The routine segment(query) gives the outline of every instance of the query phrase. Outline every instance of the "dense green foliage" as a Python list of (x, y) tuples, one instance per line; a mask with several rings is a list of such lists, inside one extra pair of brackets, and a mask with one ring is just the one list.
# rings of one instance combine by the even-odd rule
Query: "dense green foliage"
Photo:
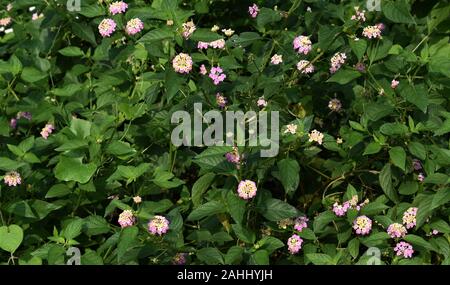
[[(0, 18), (11, 17), (12, 22), (0, 32), (0, 221), (0, 262), (4, 264), (61, 264), (68, 260), (66, 252), (73, 245), (81, 250), (81, 264), (172, 264), (176, 254), (186, 253), (187, 264), (361, 264), (374, 263), (366, 252), (371, 246), (380, 249), (381, 264), (450, 264), (450, 110), (450, 88), (449, 1), (382, 0), (380, 11), (367, 11), (365, 1), (285, 0), (254, 1), (260, 8), (255, 19), (248, 12), (253, 2), (237, 0), (129, 0), (126, 13), (111, 16), (108, 7), (111, 1), (82, 0), (80, 11), (67, 11), (66, 0), (11, 0), (12, 8), (7, 10), (8, 1), (0, 1)], [(260, 157), (260, 147), (238, 147), (243, 159), (238, 167), (223, 156), (233, 147), (176, 147), (171, 142), (171, 114), (178, 110), (192, 111), (194, 102), (202, 102), (204, 111), (218, 109), (215, 95), (219, 92), (228, 99), (227, 110), (259, 111), (257, 100), (262, 97), (267, 101), (266, 111), (280, 111), (280, 151), (276, 157)], [(388, 236), (387, 229), (392, 223), (401, 223), (404, 212), (411, 207), (417, 207), (416, 225), (401, 239)], [(146, 225), (156, 214), (169, 219), (169, 231), (161, 236), (150, 234)], [(171, 61), (179, 53), (190, 54), (194, 67), (187, 75), (175, 72)], [(240, 199), (237, 192), (239, 182), (246, 179), (256, 181), (257, 193), (253, 199)], [(216, 86), (210, 78), (199, 73), (202, 63), (208, 69), (219, 65), (228, 77)], [(313, 48), (306, 56), (293, 50), (293, 39), (300, 35), (309, 36)], [(373, 221), (369, 235), (358, 235), (352, 227), (356, 218), (363, 214)], [(341, 218), (333, 212), (333, 204), (351, 200), (356, 194), (361, 209), (349, 208)], [(118, 27), (110, 37), (102, 37), (97, 27), (104, 18), (114, 19)], [(394, 248), (399, 241), (406, 241), (415, 248), (411, 259), (397, 256)], [(126, 34), (123, 27), (132, 18), (141, 18), (145, 29), (133, 35)], [(381, 39), (369, 39), (362, 35), (364, 27), (384, 23)], [(136, 219), (133, 226), (121, 228), (118, 219), (123, 210), (132, 210)], [(303, 240), (302, 249), (294, 255), (288, 251), (287, 240), (295, 233)], [(346, 61), (336, 73), (330, 73), (330, 60), (337, 52), (346, 54)], [(198, 41), (211, 42), (220, 39), (227, 41), (224, 49), (197, 49)], [(309, 60), (315, 67), (314, 73), (304, 74), (297, 69), (298, 60)], [(192, 19), (197, 28), (187, 40), (182, 34), (182, 25)], [(308, 227), (298, 231), (293, 228), (293, 218), (308, 216)], [(9, 186), (6, 182), (12, 170), (21, 175), (21, 185)], [(310, 141), (308, 135), (314, 128), (324, 134), (323, 142)], [(355, 5), (365, 10), (365, 21), (352, 20)], [(45, 139), (41, 132), (48, 123), (55, 129)], [(342, 107), (330, 111), (329, 101), (337, 98)], [(273, 54), (282, 55), (282, 64), (271, 64)], [(288, 124), (297, 125), (296, 133), (284, 132)], [(233, 29), (235, 34), (228, 36), (221, 29)], [(390, 87), (393, 78), (400, 82), (396, 88)], [(21, 116), (17, 112), (29, 112), (33, 117)], [(140, 204), (132, 200), (137, 196), (143, 198)], [(221, 27), (218, 31), (210, 31), (214, 25)], [(44, 16), (32, 19), (33, 12)]]

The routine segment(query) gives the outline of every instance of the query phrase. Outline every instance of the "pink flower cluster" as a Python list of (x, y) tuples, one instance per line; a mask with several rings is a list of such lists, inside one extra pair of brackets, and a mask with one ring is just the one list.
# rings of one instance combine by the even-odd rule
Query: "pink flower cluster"
[(379, 26), (377, 25), (373, 26), (368, 26), (363, 29), (363, 31), (362, 35), (370, 39), (374, 39), (379, 38), (380, 40), (381, 36), (381, 31)]
[(333, 73), (334, 73), (341, 68), (341, 67), (345, 62), (346, 58), (347, 58), (345, 53), (337, 53), (330, 59), (331, 63), (330, 72)]
[(40, 133), (41, 135), (44, 139), (48, 139), (48, 136), (53, 132), (54, 128), (55, 127), (51, 124), (46, 124), (46, 126), (42, 129)]
[(176, 55), (173, 60), (172, 63), (174, 70), (179, 73), (189, 73), (192, 69), (193, 62), (191, 57), (187, 54), (183, 53), (179, 53), (181, 54)]
[(110, 4), (109, 8), (109, 12), (113, 15), (124, 13), (127, 9), (128, 8), (128, 4), (122, 1), (117, 1)]
[(118, 222), (122, 229), (123, 228), (131, 226), (135, 223), (135, 218), (132, 211), (130, 210), (125, 210), (119, 215)]
[(6, 18), (1, 18), (0, 21), (0, 26), (4, 26), (5, 27), (9, 25), (12, 21), (11, 17), (4, 17)]
[(163, 216), (156, 215), (149, 221), (148, 226), (148, 231), (153, 235), (161, 235), (167, 233), (167, 232), (169, 229), (169, 221)]
[(282, 55), (280, 55), (276, 54), (272, 56), (271, 60), (271, 64), (276, 65), (277, 65), (283, 62)]
[(173, 264), (176, 265), (184, 265), (186, 263), (186, 259), (187, 253), (177, 253), (173, 259)]
[(125, 30), (128, 35), (134, 35), (138, 33), (144, 29), (144, 25), (142, 21), (138, 18), (133, 18), (127, 22), (126, 28)]
[(203, 63), (200, 67), (200, 72), (199, 70), (200, 74), (205, 75), (208, 73), (208, 72), (204, 64)]
[(342, 104), (340, 100), (336, 98), (332, 99), (331, 99), (328, 104), (328, 108), (332, 111), (335, 112), (339, 112), (341, 110), (342, 106)]
[(4, 177), (4, 181), (6, 185), (11, 186), (15, 186), (20, 185), (22, 181), (19, 173), (15, 171), (9, 171), (11, 172), (6, 173)]
[(221, 82), (224, 81), (227, 76), (223, 72), (222, 68), (218, 67), (212, 67), (210, 71), (209, 76), (213, 81), (214, 84), (217, 85)]
[(391, 88), (394, 89), (399, 85), (399, 81), (398, 81), (394, 79), (391, 81)]
[(257, 106), (260, 107), (266, 107), (267, 105), (267, 101), (262, 97), (260, 97), (257, 101)]
[(206, 49), (209, 47), (216, 49), (224, 49), (226, 43), (224, 39), (219, 39), (214, 41), (207, 43), (209, 42), (204, 42), (200, 41), (198, 42), (197, 47), (199, 49)]
[(401, 224), (398, 223), (394, 223), (388, 226), (387, 232), (390, 236), (392, 238), (402, 238), (406, 235), (407, 231), (407, 229)]
[(302, 53), (305, 55), (306, 55), (311, 51), (312, 47), (312, 43), (309, 38), (310, 37), (304, 36), (299, 36), (294, 39), (293, 43), (294, 51), (295, 49), (298, 53)]
[(405, 258), (411, 258), (414, 251), (412, 245), (403, 241), (398, 243), (397, 242), (395, 249), (394, 247), (394, 252), (395, 250), (397, 256), (402, 256)]
[(418, 209), (419, 208), (414, 207), (410, 207), (404, 212), (402, 220), (403, 220), (403, 224), (405, 224), (407, 229), (410, 229), (416, 226), (416, 217)]
[(307, 223), (309, 220), (306, 216), (303, 216), (296, 218), (294, 225), (294, 229), (300, 232), (305, 228), (307, 228)]
[(302, 72), (300, 73), (306, 74), (314, 72), (314, 66), (307, 60), (300, 60), (297, 64), (297, 69)]
[(255, 195), (256, 197), (257, 190), (256, 183), (250, 180), (244, 180), (239, 183), (237, 191), (240, 198), (247, 200), (253, 198)]
[(104, 37), (110, 37), (112, 33), (116, 30), (116, 26), (117, 26), (114, 20), (110, 19), (103, 19), (100, 23), (98, 27), (99, 33)]
[(299, 252), (302, 247), (303, 239), (301, 239), (299, 235), (294, 234), (288, 239), (287, 243), (289, 252), (292, 254), (295, 254)]
[(348, 201), (346, 202), (344, 202), (341, 206), (338, 202), (334, 202), (332, 211), (334, 212), (336, 216), (340, 217), (344, 216), (350, 207), (350, 205)]
[(252, 18), (256, 18), (259, 12), (259, 7), (254, 3), (253, 5), (248, 8), (249, 13)]
[(226, 153), (225, 156), (228, 162), (235, 164), (240, 164), (241, 160), (240, 153), (239, 155), (238, 149), (235, 145), (233, 148), (233, 151), (229, 152)]
[(31, 121), (32, 117), (31, 113), (29, 112), (23, 112), (21, 111), (17, 113), (16, 118), (12, 118), (10, 121), (10, 126), (13, 130), (14, 129), (17, 127), (17, 121), (23, 118), (28, 119), (26, 120)]
[(226, 97), (221, 94), (222, 93), (216, 93), (216, 101), (217, 105), (221, 108), (225, 108), (228, 102)]
[(355, 14), (356, 15), (352, 15), (351, 20), (355, 20), (359, 21), (364, 22), (366, 21), (365, 14), (365, 10), (363, 10), (361, 11), (357, 5), (355, 8), (354, 6)]
[(353, 223), (353, 228), (358, 235), (365, 235), (369, 234), (372, 228), (372, 220), (366, 216), (364, 215), (356, 218)]
[(182, 36), (186, 39), (187, 39), (193, 34), (196, 29), (196, 27), (193, 21), (192, 20), (188, 22), (182, 24)]

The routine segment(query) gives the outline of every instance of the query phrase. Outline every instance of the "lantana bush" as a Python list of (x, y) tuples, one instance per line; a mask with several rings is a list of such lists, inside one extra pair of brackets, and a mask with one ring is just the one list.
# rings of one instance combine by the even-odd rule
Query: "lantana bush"
[[(326, 264), (450, 264), (450, 83), (450, 1), (388, 0), (371, 1), (264, 0), (1, 0), (0, 7), (0, 264), (9, 264), (169, 264), (319, 265)], [(257, 115), (236, 126), (237, 136), (228, 132), (214, 144), (205, 143), (209, 127), (231, 112)], [(269, 113), (267, 135), (245, 127)], [(195, 106), (201, 106), (200, 120), (174, 120), (174, 114), (183, 113), (195, 116), (200, 112)], [(269, 143), (277, 152), (263, 156)], [(183, 137), (174, 134), (176, 129), (186, 128)], [(249, 143), (254, 134), (260, 143)], [(207, 119), (208, 110), (217, 117)]]

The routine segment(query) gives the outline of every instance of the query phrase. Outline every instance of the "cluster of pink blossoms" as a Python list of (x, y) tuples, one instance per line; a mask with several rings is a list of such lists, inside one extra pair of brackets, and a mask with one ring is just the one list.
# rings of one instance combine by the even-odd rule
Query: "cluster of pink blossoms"
[(320, 145), (322, 145), (323, 140), (324, 136), (323, 133), (320, 132), (314, 129), (308, 135), (308, 141), (311, 142), (316, 142)]
[(369, 234), (372, 228), (372, 220), (366, 216), (364, 215), (356, 218), (353, 223), (353, 228), (358, 235), (365, 235)]
[(4, 177), (4, 181), (6, 185), (11, 186), (15, 186), (20, 185), (22, 181), (19, 173), (15, 171), (9, 171), (11, 172), (6, 173)]
[(203, 75), (206, 75), (208, 72), (204, 64), (203, 63), (200, 67), (200, 69), (199, 73)]
[(394, 247), (394, 252), (395, 250), (397, 256), (402, 256), (405, 258), (411, 258), (414, 251), (412, 245), (408, 243), (402, 241), (402, 242), (397, 243), (395, 249)]
[(257, 101), (257, 106), (263, 108), (261, 107), (266, 107), (268, 103), (267, 102), (263, 97), (260, 97)]
[(419, 208), (414, 207), (410, 207), (404, 212), (402, 220), (403, 220), (403, 224), (405, 224), (407, 229), (410, 229), (416, 226), (416, 217), (418, 209)]
[(188, 22), (182, 24), (182, 36), (186, 39), (187, 39), (193, 34), (196, 29), (196, 27), (193, 21), (192, 20)]
[(148, 226), (148, 230), (151, 234), (156, 235), (161, 235), (167, 233), (167, 232), (169, 229), (169, 221), (163, 216), (156, 215), (149, 221)]
[(368, 26), (363, 29), (363, 31), (362, 35), (370, 39), (376, 39), (376, 38), (380, 39), (381, 37), (381, 32), (382, 32), (379, 25), (374, 25), (376, 26)]
[(287, 243), (289, 252), (292, 254), (295, 254), (299, 252), (302, 247), (303, 239), (301, 239), (299, 235), (294, 234), (288, 239)]
[(341, 67), (345, 62), (346, 58), (347, 58), (345, 53), (337, 53), (330, 59), (331, 63), (330, 72), (333, 73), (334, 73), (341, 68)]
[(173, 264), (176, 265), (184, 265), (186, 263), (186, 259), (187, 253), (177, 253), (173, 259)]
[(109, 12), (113, 15), (124, 13), (127, 9), (128, 8), (128, 4), (122, 1), (117, 1), (110, 4), (109, 8)]
[(299, 36), (294, 39), (293, 43), (294, 51), (295, 49), (298, 53), (302, 53), (305, 55), (306, 55), (311, 51), (312, 47), (312, 43), (309, 38), (310, 37), (304, 36)]
[(341, 205), (337, 202), (334, 203), (332, 211), (338, 216), (341, 217), (345, 215), (347, 211), (351, 208), (356, 210), (358, 211), (364, 206), (369, 203), (369, 202), (368, 198), (359, 204), (358, 203), (358, 196), (354, 195), (350, 200), (346, 201)]
[(300, 60), (297, 64), (297, 69), (302, 72), (300, 73), (306, 74), (314, 72), (315, 69), (313, 65), (307, 60)]
[(391, 81), (391, 88), (394, 89), (399, 85), (399, 81), (398, 81), (394, 79)]
[(239, 153), (238, 148), (235, 146), (234, 146), (232, 151), (225, 154), (226, 159), (231, 163), (238, 165), (241, 161), (241, 157)]
[(99, 33), (104, 37), (110, 37), (112, 33), (116, 30), (116, 26), (117, 26), (114, 20), (110, 19), (103, 19), (100, 23), (98, 27)]
[(305, 228), (307, 228), (307, 223), (309, 220), (306, 216), (303, 216), (296, 218), (294, 225), (294, 229), (300, 232)]
[(249, 13), (252, 18), (256, 18), (259, 12), (259, 7), (254, 3), (253, 5), (248, 8)]
[(223, 72), (222, 67), (221, 69), (218, 65), (217, 67), (212, 67), (210, 71), (209, 76), (213, 81), (214, 84), (217, 85), (224, 81), (227, 76)]
[(134, 18), (130, 20), (127, 23), (125, 30), (128, 35), (134, 35), (138, 33), (144, 29), (144, 25), (142, 21), (138, 18)]
[(216, 101), (217, 105), (221, 108), (225, 108), (228, 102), (226, 97), (221, 94), (222, 93), (216, 93)]
[(256, 197), (257, 190), (256, 183), (250, 180), (244, 180), (239, 183), (237, 191), (240, 198), (247, 200), (253, 198), (255, 195)]
[(272, 56), (271, 60), (271, 64), (276, 65), (277, 65), (283, 62), (282, 55), (280, 55), (276, 54)]
[(54, 128), (55, 127), (51, 124), (46, 124), (46, 126), (42, 129), (40, 133), (41, 135), (44, 139), (48, 139), (49, 135), (53, 132)]
[(118, 221), (119, 225), (123, 228), (133, 226), (133, 225), (135, 222), (135, 218), (132, 211), (130, 210), (124, 210), (119, 216)]
[(390, 236), (392, 238), (402, 238), (406, 235), (407, 231), (407, 229), (401, 224), (398, 223), (394, 223), (388, 226), (387, 232)]
[(206, 49), (209, 47), (216, 49), (224, 49), (226, 43), (224, 39), (220, 39), (210, 42), (205, 42), (199, 41), (197, 45), (197, 48), (201, 50), (202, 49)]
[(355, 8), (354, 6), (355, 14), (356, 15), (352, 15), (351, 20), (355, 20), (359, 21), (364, 22), (366, 21), (365, 14), (365, 10), (360, 10), (358, 6), (356, 6)]
[(5, 27), (9, 25), (12, 21), (11, 17), (4, 17), (6, 18), (1, 18), (0, 21), (0, 26)]
[(176, 55), (173, 60), (172, 63), (174, 70), (179, 73), (189, 73), (192, 69), (193, 62), (191, 57), (187, 54), (183, 53), (179, 53), (181, 54)]
[(328, 108), (332, 111), (335, 112), (339, 112), (341, 110), (342, 106), (342, 104), (340, 100), (336, 98), (332, 99), (331, 99), (328, 104)]
[(10, 122), (10, 126), (13, 130), (14, 129), (17, 127), (17, 121), (23, 118), (28, 119), (26, 120), (30, 121), (32, 120), (32, 116), (30, 112), (25, 112), (19, 111), (16, 116), (16, 117), (11, 119)]

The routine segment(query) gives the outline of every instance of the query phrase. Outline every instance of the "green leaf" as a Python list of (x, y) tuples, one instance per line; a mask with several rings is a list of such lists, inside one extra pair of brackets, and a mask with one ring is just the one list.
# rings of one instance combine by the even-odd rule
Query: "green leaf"
[(390, 208), (389, 207), (381, 202), (377, 201), (373, 202), (372, 202), (366, 205), (361, 208), (361, 214), (366, 215), (375, 215), (380, 213), (386, 209)]
[(62, 181), (75, 181), (84, 184), (88, 182), (94, 174), (97, 169), (96, 165), (94, 163), (82, 164), (82, 158), (71, 158), (63, 156), (60, 156), (60, 159), (54, 170), (55, 176), (58, 179)]
[(413, 246), (417, 246), (425, 249), (432, 250), (437, 252), (437, 251), (431, 244), (421, 237), (413, 234), (407, 234), (403, 239), (407, 242), (411, 243)]
[(23, 72), (22, 70), (21, 78), (25, 81), (29, 83), (33, 83), (41, 80), (47, 77), (47, 74), (33, 67), (24, 67)]
[(431, 207), (433, 209), (437, 208), (448, 203), (450, 200), (450, 188), (444, 188), (446, 189), (441, 189), (436, 192), (433, 196)]
[(56, 184), (50, 188), (45, 197), (45, 198), (49, 199), (48, 198), (62, 197), (68, 195), (72, 193), (70, 189), (67, 185), (63, 184)]
[(119, 264), (123, 264), (129, 261), (131, 261), (137, 258), (137, 253), (135, 249), (140, 245), (138, 238), (139, 229), (135, 226), (130, 227), (126, 227), (121, 231), (117, 247), (117, 261)]
[(229, 191), (226, 195), (226, 202), (228, 210), (228, 211), (233, 219), (237, 224), (242, 224), (244, 217), (246, 209), (246, 201), (245, 201), (237, 196), (234, 192), (235, 191)]
[(214, 180), (216, 174), (212, 173), (207, 173), (198, 179), (194, 184), (192, 188), (192, 192), (191, 197), (192, 195), (192, 201), (194, 205), (194, 207), (196, 207), (201, 204), (201, 203), (203, 199), (203, 195), (205, 192), (209, 187)]
[(205, 217), (225, 212), (224, 205), (221, 203), (217, 201), (210, 201), (200, 206), (192, 211), (189, 215), (187, 219), (189, 221), (194, 221), (199, 220)]
[(281, 20), (281, 14), (279, 11), (275, 11), (271, 9), (263, 7), (259, 9), (261, 10), (260, 11), (256, 19), (257, 24), (259, 27), (263, 27), (268, 24), (271, 23), (273, 23)]
[(386, 232), (376, 232), (378, 233), (373, 233), (371, 234), (367, 237), (361, 237), (360, 239), (361, 243), (368, 247), (374, 247), (378, 246), (382, 244), (387, 240), (391, 238), (390, 237)]
[(326, 82), (334, 82), (339, 84), (344, 85), (350, 82), (355, 79), (360, 77), (362, 75), (360, 72), (353, 70), (343, 68), (343, 69), (338, 70), (334, 75), (329, 78)]
[(82, 50), (78, 47), (73, 46), (69, 46), (59, 50), (58, 52), (63, 55), (69, 57), (74, 57), (83, 56), (84, 54)]
[(76, 219), (75, 219), (66, 226), (61, 233), (62, 236), (65, 237), (66, 240), (70, 240), (74, 239), (80, 235), (82, 230), (83, 224), (84, 223), (83, 219), (78, 218)]
[(150, 43), (158, 41), (161, 41), (165, 39), (173, 38), (174, 36), (173, 32), (170, 30), (166, 28), (162, 28), (158, 29), (155, 29), (150, 31), (141, 37), (138, 41), (138, 42), (143, 43)]
[(323, 232), (325, 228), (328, 224), (336, 219), (336, 216), (332, 211), (328, 210), (319, 214), (314, 220), (313, 224), (313, 228), (315, 233), (319, 233)]
[(233, 246), (231, 247), (230, 247), (226, 255), (225, 256), (225, 264), (229, 265), (236, 264), (240, 264), (242, 260), (243, 257), (242, 256), (244, 252), (244, 250), (242, 247), (238, 246)]
[(380, 2), (382, 3), (381, 9), (384, 15), (390, 20), (395, 23), (403, 23), (407, 24), (414, 23), (414, 20), (410, 12), (409, 13), (410, 8), (408, 3), (404, 0), (397, 0), (395, 1), (384, 1)]
[(348, 243), (348, 247), (347, 248), (350, 254), (353, 258), (356, 258), (359, 254), (359, 247), (360, 243), (358, 238), (354, 238)]
[(285, 245), (282, 241), (277, 238), (270, 236), (264, 236), (262, 239), (257, 242), (258, 248), (266, 250), (269, 254), (273, 253), (276, 249), (284, 247)]
[(286, 158), (278, 162), (279, 176), (280, 180), (282, 183), (286, 193), (288, 194), (291, 192), (295, 192), (299, 184), (299, 175), (300, 169), (299, 165), (297, 161), (293, 159)]
[(72, 32), (76, 35), (81, 39), (89, 42), (90, 43), (95, 47), (97, 46), (95, 35), (93, 31), (92, 27), (84, 23), (71, 22), (71, 24)]
[(386, 164), (381, 171), (379, 175), (379, 182), (382, 189), (389, 199), (396, 203), (398, 202), (398, 198), (397, 194), (394, 189), (392, 183), (392, 179), (391, 168), (390, 164)]
[(238, 224), (233, 224), (231, 225), (232, 227), (234, 232), (240, 240), (244, 241), (246, 243), (252, 244), (255, 242), (256, 236), (254, 232)]
[(109, 232), (111, 228), (109, 223), (102, 217), (97, 215), (91, 215), (84, 219), (83, 232), (88, 236), (92, 236), (105, 234)]
[(310, 253), (304, 255), (315, 265), (333, 265), (335, 264), (332, 257), (326, 254), (318, 253)]
[(265, 250), (258, 250), (250, 256), (249, 265), (268, 265), (270, 264), (269, 259), (269, 255), (267, 251)]
[(352, 40), (354, 39), (349, 39), (349, 44), (353, 52), (354, 52), (358, 59), (359, 61), (363, 57), (366, 51), (367, 45), (367, 41), (363, 39), (359, 39), (358, 41)]
[(406, 125), (399, 123), (384, 123), (380, 128), (380, 130), (383, 134), (391, 136), (404, 135), (408, 133), (408, 128)]
[(403, 195), (411, 195), (417, 192), (419, 187), (418, 183), (415, 181), (406, 181), (402, 183), (401, 184), (398, 191), (398, 192)]
[(425, 148), (424, 145), (418, 142), (410, 142), (408, 145), (408, 149), (411, 154), (422, 160), (425, 160), (426, 158), (427, 153)]
[(244, 32), (239, 35), (240, 36), (234, 35), (231, 38), (231, 42), (236, 46), (240, 46), (245, 47), (260, 39), (261, 39), (261, 37), (258, 33), (252, 32)]
[(4, 226), (0, 227), (0, 248), (12, 254), (14, 253), (21, 244), (23, 240), (23, 231), (21, 227), (17, 225), (11, 225), (9, 226)]
[(278, 199), (270, 198), (263, 202), (262, 206), (256, 208), (257, 211), (270, 221), (279, 221), (283, 219), (297, 217), (298, 213), (297, 209), (289, 204)]
[(389, 150), (389, 152), (390, 158), (395, 166), (396, 166), (405, 171), (406, 154), (403, 148), (401, 147), (394, 147)]
[(207, 265), (211, 265), (224, 264), (224, 260), (223, 255), (217, 248), (209, 247), (199, 249), (196, 254), (199, 260), (206, 263)]
[(381, 150), (382, 146), (377, 142), (372, 142), (370, 143), (369, 143), (365, 149), (365, 150), (363, 154), (364, 155), (376, 154), (377, 153)]
[(195, 32), (191, 35), (190, 39), (194, 41), (210, 42), (218, 40), (223, 38), (222, 36), (214, 32), (210, 31), (210, 29), (203, 28), (199, 28), (195, 30)]
[(74, 135), (78, 137), (79, 138), (84, 139), (88, 137), (90, 135), (92, 123), (88, 121), (80, 119), (74, 118), (73, 118), (70, 125), (70, 129)]
[(25, 165), (25, 164), (21, 162), (17, 162), (8, 158), (4, 157), (0, 157), (0, 169), (6, 171), (16, 170), (17, 169)]
[(431, 229), (436, 230), (437, 230), (441, 233), (449, 234), (450, 232), (450, 227), (448, 223), (443, 220), (439, 220), (431, 223), (430, 224)]

